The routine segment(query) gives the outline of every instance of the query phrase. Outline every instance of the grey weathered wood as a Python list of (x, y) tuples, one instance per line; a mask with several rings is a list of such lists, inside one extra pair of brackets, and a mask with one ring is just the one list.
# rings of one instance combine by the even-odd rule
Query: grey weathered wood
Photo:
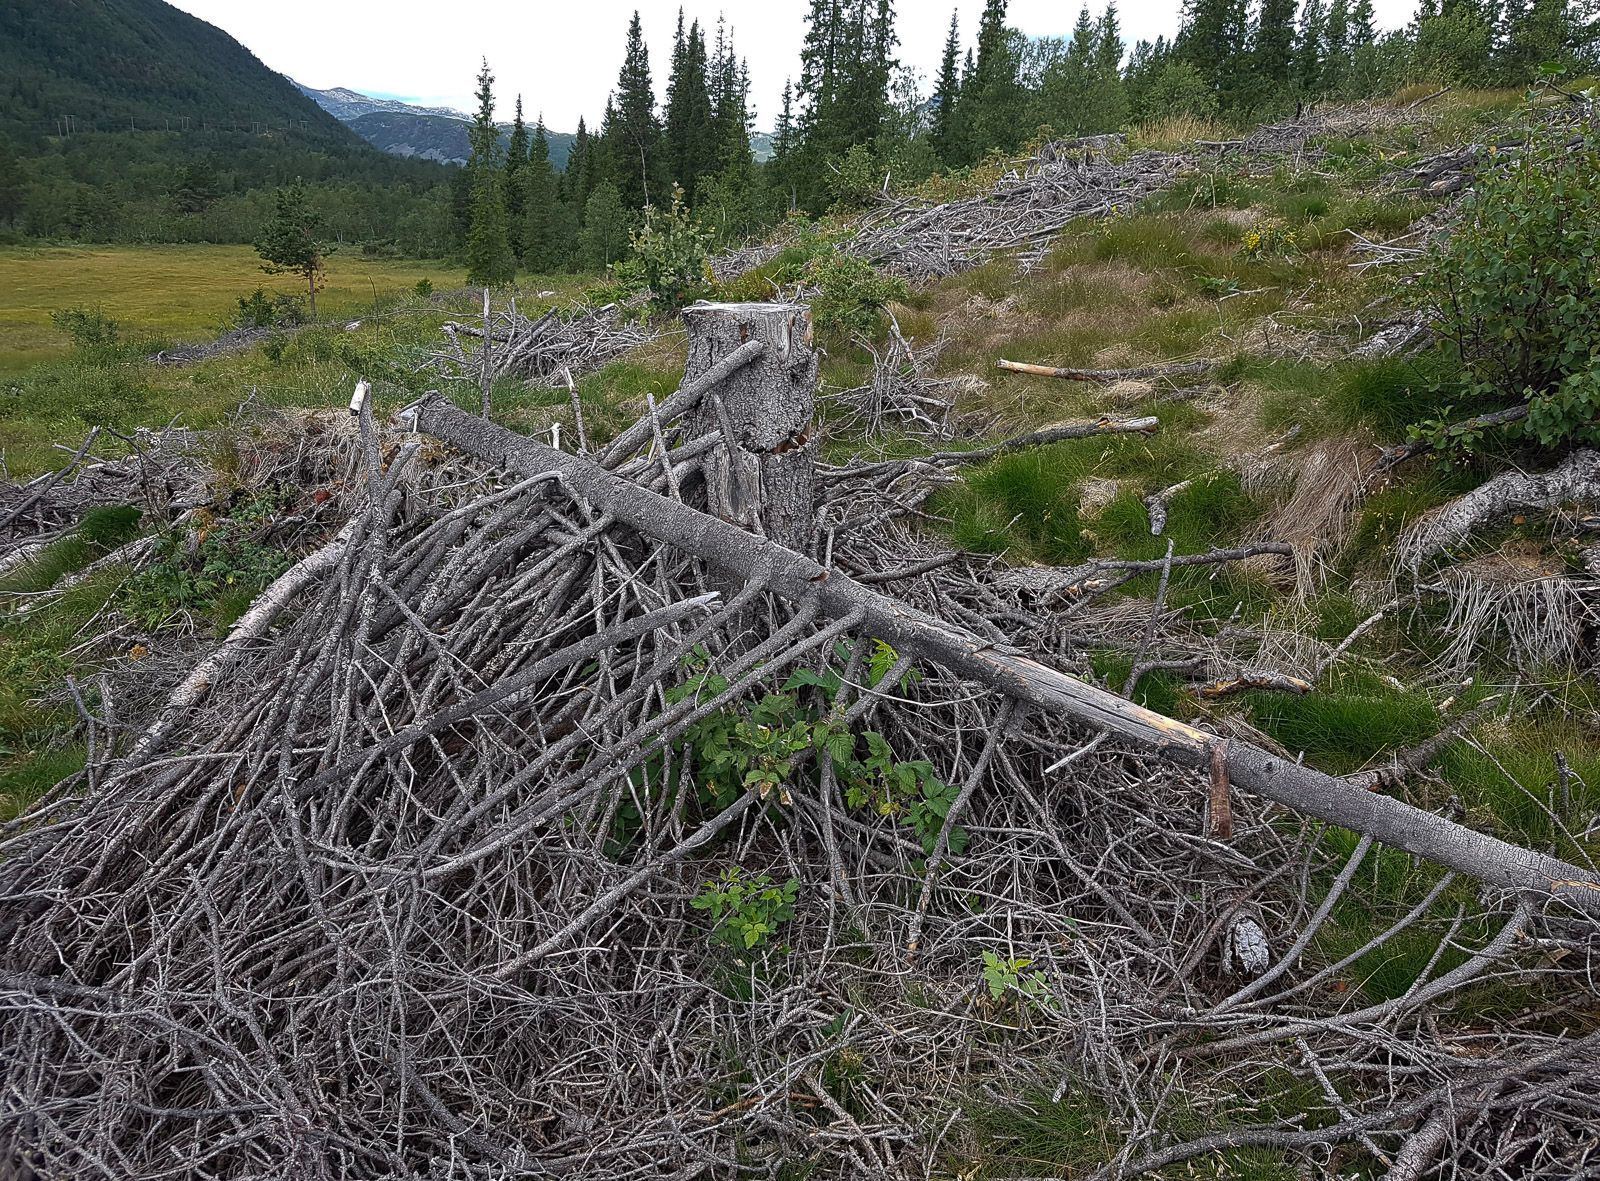
[(571, 491), (614, 515), (617, 520), (739, 579), (762, 578), (773, 593), (792, 601), (815, 597), (822, 612), (835, 618), (861, 612), (863, 631), (900, 649), (1093, 730), (1103, 730), (1186, 766), (1209, 767), (1213, 745), (1221, 743), (1231, 784), (1310, 816), (1337, 824), (1498, 886), (1554, 897), (1593, 916), (1600, 916), (1600, 879), (1568, 863), (1467, 828), (1393, 798), (1358, 788), (1317, 770), (1283, 759), (1246, 742), (1218, 738), (1041, 664), (1016, 651), (997, 647), (972, 632), (878, 593), (838, 571), (727, 522), (631, 483), (580, 457), (565, 454), (463, 412), (441, 398), (431, 398), (415, 407), (417, 428), (479, 458), (521, 474), (558, 471)]
[(689, 437), (724, 431), (730, 445), (708, 454), (702, 463), (706, 478), (707, 510), (722, 520), (761, 533), (789, 549), (810, 553), (814, 531), (815, 443), (809, 440), (815, 409), (818, 367), (809, 309), (801, 305), (770, 303), (698, 303), (683, 310), (689, 336), (685, 386), (753, 340), (766, 346), (757, 358), (734, 371), (703, 397), (690, 418)]

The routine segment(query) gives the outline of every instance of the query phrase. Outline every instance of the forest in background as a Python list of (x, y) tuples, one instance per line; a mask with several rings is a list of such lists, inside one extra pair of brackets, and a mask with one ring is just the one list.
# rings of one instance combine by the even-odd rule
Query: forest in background
[[(0, 13), (0, 55), (11, 84), (0, 96), (0, 233), (14, 240), (252, 243), (272, 213), (275, 190), (300, 178), (326, 238), (346, 249), (465, 261), (476, 280), (501, 283), (517, 272), (596, 271), (624, 257), (647, 204), (668, 205), (675, 186), (700, 226), (722, 246), (750, 239), (789, 215), (862, 206), (881, 191), (903, 192), (936, 175), (955, 175), (1040, 137), (1105, 133), (1177, 115), (1225, 128), (1300, 109), (1312, 102), (1389, 93), (1408, 83), (1521, 87), (1549, 64), (1577, 74), (1594, 66), (1599, 23), (1591, 0), (1426, 0), (1406, 29), (1379, 33), (1370, 0), (1188, 0), (1175, 38), (1125, 44), (1114, 3), (1095, 15), (1085, 6), (1070, 37), (1030, 37), (1008, 25), (1006, 0), (988, 0), (975, 31), (952, 23), (936, 77), (898, 61), (894, 0), (813, 0), (798, 63), (773, 124), (773, 157), (758, 165), (750, 154), (749, 73), (728, 30), (679, 21), (662, 102), (637, 12), (628, 30), (617, 85), (597, 128), (581, 122), (566, 171), (551, 166), (543, 127), (517, 117), (508, 146), (492, 133), (496, 103), (487, 62), (479, 86), (474, 158), (465, 170), (385, 156), (365, 145), (222, 33), (153, 0), (137, 0), (128, 30), (97, 21), (69, 35), (31, 0)], [(170, 116), (175, 97), (211, 112), (211, 122)], [(80, 111), (67, 125), (50, 112)]]

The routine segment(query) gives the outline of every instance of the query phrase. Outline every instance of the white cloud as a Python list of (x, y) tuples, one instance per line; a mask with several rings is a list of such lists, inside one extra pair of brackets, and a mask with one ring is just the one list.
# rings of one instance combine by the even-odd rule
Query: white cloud
[[(499, 113), (508, 118), (518, 92), (530, 117), (541, 111), (552, 129), (573, 130), (580, 114), (597, 124), (620, 67), (628, 21), (635, 7), (640, 9), (658, 93), (664, 93), (678, 0), (585, 0), (581, 3), (554, 3), (549, 0), (485, 0), (459, 9), (411, 0), (277, 0), (267, 5), (235, 0), (174, 0), (177, 6), (228, 31), (271, 67), (315, 88), (345, 87), (420, 103), (470, 109), (479, 60), (486, 56), (495, 74)], [(684, 0), (685, 17), (714, 30), (719, 13), (733, 26), (736, 48), (750, 63), (758, 127), (770, 129), (786, 77), (797, 75), (807, 0), (763, 0), (759, 3)], [(952, 6), (949, 1), (899, 0), (900, 59), (930, 77), (936, 72)], [(1068, 0), (1011, 0), (1008, 22), (1031, 35), (1069, 34), (1079, 7)], [(1118, 8), (1124, 34), (1130, 41), (1174, 32), (1178, 21), (1179, 0), (1130, 0)], [(1376, 0), (1380, 24), (1393, 28), (1408, 20), (1416, 0)], [(966, 44), (974, 37), (983, 0), (955, 0)]]

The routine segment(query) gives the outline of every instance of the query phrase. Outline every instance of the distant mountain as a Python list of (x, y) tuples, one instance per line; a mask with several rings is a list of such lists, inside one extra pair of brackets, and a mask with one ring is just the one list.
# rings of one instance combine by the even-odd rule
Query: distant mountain
[[(437, 115), (414, 112), (375, 111), (347, 119), (348, 126), (371, 144), (393, 155), (431, 160), (454, 165), (465, 165), (470, 155), (469, 122)], [(551, 162), (558, 171), (564, 169), (575, 137), (572, 133), (546, 132)], [(509, 142), (510, 127), (502, 124), (500, 137), (503, 145)]]
[(357, 145), (347, 130), (225, 32), (160, 0), (0, 0), (0, 128), (33, 140), (97, 131), (233, 129), (257, 133), (288, 130), (332, 146)]
[[(415, 106), (395, 100), (374, 98), (345, 88), (318, 90), (294, 83), (303, 93), (374, 146), (393, 155), (459, 165), (465, 164), (471, 154), (468, 133), (472, 117), (449, 108)], [(558, 171), (565, 168), (575, 136), (571, 133), (546, 131), (551, 162)], [(502, 144), (509, 141), (510, 124), (500, 124)]]
[(449, 107), (429, 107), (406, 103), (398, 100), (378, 98), (344, 88), (318, 90), (297, 82), (292, 82), (300, 91), (337, 119), (348, 123), (359, 117), (379, 112), (398, 114), (423, 114), (470, 123), (471, 116)]
[[(340, 120), (368, 142), (392, 155), (458, 165), (465, 164), (471, 154), (467, 131), (472, 117), (451, 108), (417, 106), (396, 100), (376, 98), (345, 88), (317, 89), (295, 82), (296, 87), (325, 111)], [(547, 131), (551, 163), (558, 171), (565, 169), (575, 137), (574, 133)], [(751, 137), (753, 158), (761, 163), (772, 156), (771, 136), (759, 132)], [(502, 144), (509, 140), (510, 124), (500, 124)]]

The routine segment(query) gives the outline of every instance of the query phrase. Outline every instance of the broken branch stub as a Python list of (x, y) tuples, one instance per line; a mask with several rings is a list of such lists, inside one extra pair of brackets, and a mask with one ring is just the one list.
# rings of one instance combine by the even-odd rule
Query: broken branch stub
[(815, 409), (819, 359), (812, 345), (811, 314), (805, 306), (776, 303), (699, 303), (686, 308), (683, 314), (689, 337), (685, 379), (686, 386), (753, 339), (766, 346), (757, 358), (732, 372), (701, 399), (690, 420), (689, 438), (722, 431), (726, 443), (703, 459), (708, 511), (724, 521), (760, 533), (790, 550), (810, 552), (814, 529), (815, 447), (810, 440)]
[[(415, 408), (417, 428), (482, 460), (524, 474), (559, 471), (568, 488), (634, 529), (746, 582), (761, 579), (770, 592), (790, 601), (808, 601), (832, 619), (860, 618), (860, 629), (908, 654), (935, 662), (958, 675), (1095, 730), (1103, 730), (1188, 767), (1209, 767), (1216, 737), (1131, 702), (875, 591), (811, 558), (613, 475), (583, 458), (565, 454), (465, 413), (439, 398), (429, 398)], [(1358, 789), (1334, 777), (1235, 739), (1224, 741), (1224, 761), (1231, 783), (1303, 814), (1334, 823), (1470, 875), (1492, 885), (1556, 898), (1592, 916), (1600, 916), (1600, 880), (1567, 862), (1477, 832), (1396, 799)]]

